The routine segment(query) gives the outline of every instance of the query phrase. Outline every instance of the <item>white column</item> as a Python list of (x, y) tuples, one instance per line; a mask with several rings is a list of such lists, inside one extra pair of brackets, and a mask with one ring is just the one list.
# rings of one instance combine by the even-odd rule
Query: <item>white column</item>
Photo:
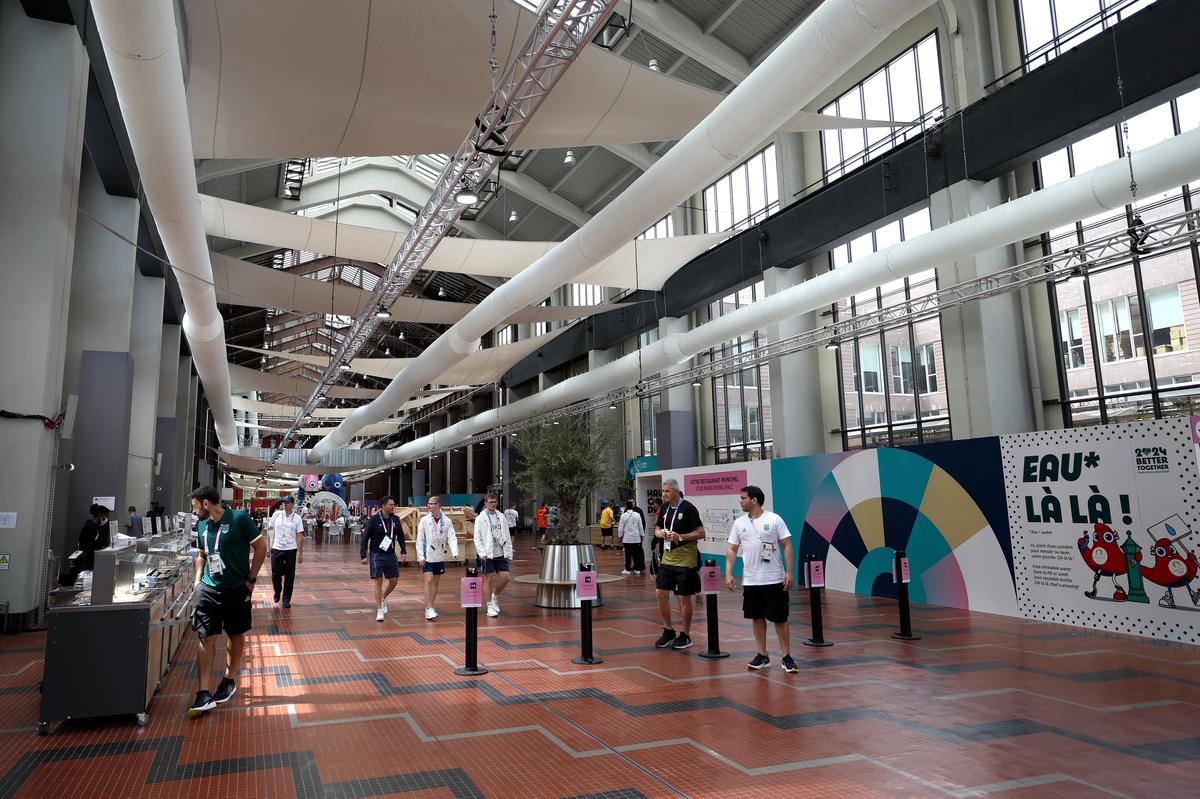
[[(1029, 431), (1035, 429), (1018, 293), (1008, 293), (942, 313), (942, 333), (951, 423), (955, 439)], [(985, 183), (963, 181), (932, 195), (930, 204), (934, 229), (1003, 203), (1000, 181)], [(945, 287), (993, 273), (1013, 265), (1012, 247), (988, 251), (937, 267), (938, 285)]]
[(139, 511), (149, 506), (152, 494), (153, 466), (156, 452), (154, 443), (158, 402), (165, 282), (163, 278), (143, 275), (135, 273), (133, 314), (129, 347), (133, 360), (133, 366), (127, 474), (126, 485), (127, 496), (124, 505), (135, 505)]
[[(0, 180), (0, 250), (4, 255), (4, 290), (0, 292), (0, 327), (9, 343), (0, 357), (0, 407), (54, 417), (63, 406), (62, 379), (77, 212), (77, 202), (87, 80), (87, 62), (77, 30), (73, 27), (27, 18), (18, 2), (0, 2), (0, 119), (0, 148), (5, 164), (4, 180)], [(7, 603), (12, 627), (30, 623), (30, 612), (42, 605), (45, 587), (43, 578), (52, 521), (47, 516), (47, 500), (59, 471), (54, 460), (54, 435), (36, 421), (8, 420), (0, 430), (0, 510), (17, 513), (16, 527), (3, 531), (4, 551), (10, 562), (0, 581), (0, 601)]]
[[(825, 452), (825, 435), (822, 425), (822, 400), (820, 376), (820, 357), (825, 348), (810, 348), (792, 354), (770, 359), (769, 364), (771, 417), (774, 457), (794, 457)], [(767, 327), (767, 339), (774, 343), (819, 327), (817, 312), (809, 312)], [(771, 268), (764, 272), (766, 294), (770, 296), (803, 282), (810, 274), (806, 264), (787, 269)]]

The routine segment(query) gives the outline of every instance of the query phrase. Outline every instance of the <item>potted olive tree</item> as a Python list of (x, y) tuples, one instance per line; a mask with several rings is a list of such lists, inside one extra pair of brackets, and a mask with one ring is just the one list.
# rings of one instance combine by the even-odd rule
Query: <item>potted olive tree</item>
[(522, 492), (536, 498), (545, 497), (559, 508), (558, 526), (549, 532), (539, 578), (549, 582), (539, 585), (536, 604), (545, 607), (578, 607), (573, 581), (580, 564), (595, 561), (594, 547), (589, 539), (580, 544), (580, 513), (588, 496), (594, 492), (610, 493), (622, 477), (618, 448), (624, 433), (619, 414), (610, 412), (566, 416), (552, 422), (534, 422), (517, 431), (511, 442), (518, 454), (518, 465), (512, 480)]

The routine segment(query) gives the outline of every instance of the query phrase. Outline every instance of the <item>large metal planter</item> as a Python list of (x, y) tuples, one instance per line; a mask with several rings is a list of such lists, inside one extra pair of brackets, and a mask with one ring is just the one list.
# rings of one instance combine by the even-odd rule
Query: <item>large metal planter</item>
[[(577, 575), (581, 565), (596, 562), (594, 546), (590, 544), (578, 544), (576, 545), (547, 545), (543, 551), (543, 558), (539, 579), (546, 582), (540, 582), (537, 586), (535, 605), (539, 607), (564, 609), (579, 608), (580, 602), (576, 593)], [(598, 598), (591, 604), (595, 607), (603, 605), (603, 594), (601, 586), (597, 586)]]

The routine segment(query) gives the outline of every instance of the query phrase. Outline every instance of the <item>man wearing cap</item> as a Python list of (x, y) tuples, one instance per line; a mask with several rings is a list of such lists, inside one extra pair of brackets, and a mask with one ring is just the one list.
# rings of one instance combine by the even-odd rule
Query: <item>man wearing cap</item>
[(274, 592), (273, 598), (276, 603), (282, 602), (282, 608), (290, 608), (295, 580), (296, 565), (303, 562), (304, 524), (301, 515), (295, 512), (293, 496), (286, 496), (283, 500), (283, 505), (271, 516), (266, 526), (270, 541), (271, 565), (271, 574)]

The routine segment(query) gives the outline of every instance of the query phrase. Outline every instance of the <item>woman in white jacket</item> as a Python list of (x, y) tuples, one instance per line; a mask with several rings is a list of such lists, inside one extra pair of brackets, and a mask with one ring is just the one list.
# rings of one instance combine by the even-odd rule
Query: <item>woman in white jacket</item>
[(439, 496), (431, 496), (428, 501), (431, 512), (422, 518), (418, 526), (416, 547), (419, 564), (422, 568), (426, 603), (425, 618), (431, 621), (439, 617), (433, 605), (438, 592), (440, 576), (444, 574), (447, 550), (454, 558), (458, 557), (458, 547), (452, 521), (441, 512)]
[(626, 506), (626, 511), (621, 515), (618, 529), (625, 553), (625, 566), (622, 572), (623, 575), (635, 574), (640, 575), (645, 568), (645, 554), (643, 540), (645, 531), (640, 515), (633, 511), (633, 500), (628, 500)]
[(484, 511), (475, 519), (474, 540), (477, 553), (481, 563), (484, 596), (489, 597), (486, 614), (490, 617), (497, 617), (500, 612), (498, 598), (508, 584), (510, 576), (510, 560), (513, 554), (512, 542), (505, 517), (497, 511), (498, 496), (490, 492), (486, 497)]

